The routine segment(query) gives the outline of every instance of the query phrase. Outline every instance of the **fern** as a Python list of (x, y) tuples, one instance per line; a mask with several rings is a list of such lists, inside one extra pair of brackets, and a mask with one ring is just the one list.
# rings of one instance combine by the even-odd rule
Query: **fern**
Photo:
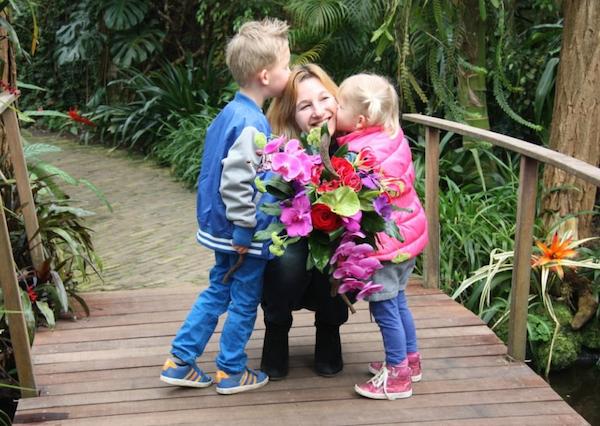
[(493, 90), (494, 96), (498, 104), (503, 111), (512, 119), (516, 122), (522, 125), (532, 129), (536, 131), (541, 131), (543, 127), (530, 122), (525, 119), (516, 113), (509, 105), (507, 101), (505, 93), (504, 93), (500, 79), (496, 73), (493, 79)]

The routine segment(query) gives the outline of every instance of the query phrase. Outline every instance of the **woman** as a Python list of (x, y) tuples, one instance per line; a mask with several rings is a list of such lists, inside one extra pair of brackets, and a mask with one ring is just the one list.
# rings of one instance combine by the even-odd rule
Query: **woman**
[[(266, 329), (265, 333), (261, 365), (261, 369), (273, 380), (281, 379), (288, 374), (288, 334), (292, 324), (292, 311), (304, 308), (315, 311), (316, 339), (315, 343), (314, 364), (317, 374), (327, 377), (334, 376), (343, 369), (339, 328), (348, 318), (347, 307), (339, 295), (331, 296), (328, 275), (320, 273), (316, 270), (306, 271), (306, 263), (308, 248), (306, 240), (301, 241), (288, 247), (284, 255), (269, 262), (265, 274), (262, 305)], [(274, 100), (267, 114), (274, 135), (284, 135), (290, 138), (298, 138), (301, 132), (306, 132), (327, 122), (330, 133), (334, 132), (337, 107), (336, 95), (338, 87), (318, 65), (311, 64), (295, 67), (292, 71), (287, 85), (282, 97)]]

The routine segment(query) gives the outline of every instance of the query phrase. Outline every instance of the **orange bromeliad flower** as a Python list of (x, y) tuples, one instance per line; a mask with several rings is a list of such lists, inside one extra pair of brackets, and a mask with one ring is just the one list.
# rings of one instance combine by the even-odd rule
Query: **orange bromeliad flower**
[(550, 247), (540, 241), (536, 241), (536, 245), (543, 254), (540, 256), (532, 255), (533, 262), (532, 265), (533, 267), (546, 265), (558, 275), (562, 280), (564, 275), (561, 263), (564, 259), (575, 257), (577, 253), (572, 247), (572, 238), (566, 238), (563, 240), (559, 240), (558, 234), (554, 233)]

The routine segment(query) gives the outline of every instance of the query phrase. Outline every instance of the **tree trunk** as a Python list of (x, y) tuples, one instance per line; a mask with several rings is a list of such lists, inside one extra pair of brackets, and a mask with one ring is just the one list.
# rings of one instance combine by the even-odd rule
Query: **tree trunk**
[[(550, 137), (550, 148), (598, 166), (600, 162), (600, 2), (596, 0), (565, 0), (563, 3), (564, 27)], [(547, 225), (551, 224), (557, 217), (594, 209), (596, 186), (548, 165), (544, 172), (544, 186), (549, 193), (543, 202), (544, 219)], [(569, 221), (567, 227), (575, 232), (575, 238), (583, 238), (593, 235), (592, 216), (588, 214)]]

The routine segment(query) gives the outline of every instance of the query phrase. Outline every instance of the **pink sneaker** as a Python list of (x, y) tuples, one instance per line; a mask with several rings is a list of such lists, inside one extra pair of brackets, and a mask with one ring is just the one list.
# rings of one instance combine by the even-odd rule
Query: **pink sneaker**
[[(408, 365), (411, 369), (411, 382), (417, 382), (421, 381), (422, 377), (421, 364), (421, 358), (419, 352), (417, 352), (408, 354)], [(384, 362), (370, 362), (368, 368), (369, 372), (372, 374), (377, 374), (382, 367)]]
[(384, 364), (377, 374), (367, 382), (360, 385), (355, 385), (355, 391), (360, 395), (373, 399), (384, 399), (393, 400), (403, 398), (409, 398), (412, 394), (412, 385), (410, 377), (410, 369), (406, 360), (398, 365), (389, 367)]

